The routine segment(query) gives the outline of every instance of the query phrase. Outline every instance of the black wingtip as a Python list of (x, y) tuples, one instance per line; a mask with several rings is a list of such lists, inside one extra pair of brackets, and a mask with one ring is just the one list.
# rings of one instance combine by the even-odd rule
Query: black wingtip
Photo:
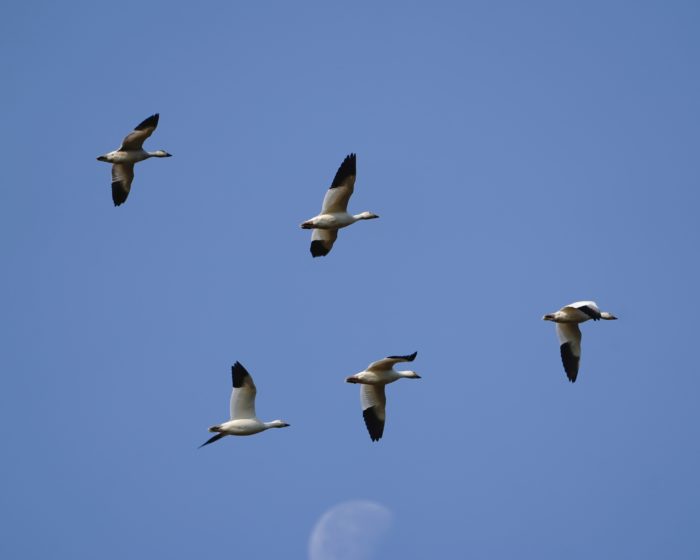
[(326, 247), (323, 241), (317, 240), (311, 241), (310, 250), (313, 257), (326, 256), (330, 251)]
[(232, 376), (232, 382), (233, 388), (240, 388), (243, 384), (246, 376), (249, 376), (249, 373), (241, 363), (237, 361), (231, 368)]
[(380, 420), (376, 413), (376, 407), (373, 406), (363, 410), (363, 415), (364, 421), (372, 441), (379, 441), (383, 435), (384, 426), (384, 422)]
[(143, 120), (140, 124), (135, 127), (135, 130), (142, 130), (148, 128), (156, 128), (158, 124), (159, 118), (159, 113), (156, 113)]
[(595, 321), (600, 320), (601, 318), (601, 313), (598, 311), (588, 306), (582, 306), (578, 308), (578, 309), (583, 312)]
[(576, 381), (578, 373), (580, 358), (574, 355), (571, 349), (571, 345), (569, 343), (565, 343), (560, 346), (561, 359), (568, 379), (572, 384)]
[(344, 160), (338, 169), (330, 188), (338, 187), (343, 185), (346, 179), (350, 176), (356, 176), (356, 154), (351, 152)]
[(215, 442), (224, 437), (225, 437), (226, 434), (221, 433), (217, 433), (197, 448), (200, 449), (205, 446)]
[(112, 196), (113, 202), (115, 207), (120, 205), (124, 203), (127, 199), (129, 192), (123, 189), (120, 182), (112, 182)]
[(389, 359), (399, 359), (410, 362), (415, 360), (413, 359), (415, 359), (417, 355), (417, 351), (409, 355), (402, 356), (396, 355), (398, 356), (388, 356)]

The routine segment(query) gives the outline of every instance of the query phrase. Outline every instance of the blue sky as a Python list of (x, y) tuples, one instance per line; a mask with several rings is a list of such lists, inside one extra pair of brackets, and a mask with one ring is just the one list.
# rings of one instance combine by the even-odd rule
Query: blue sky
[[(347, 500), (370, 500), (391, 511), (392, 523), (375, 545), (376, 558), (512, 559), (698, 558), (700, 510), (696, 343), (700, 97), (700, 7), (694, 2), (354, 2), (186, 3), (126, 1), (121, 14), (112, 3), (25, 2), (8, 5), (0, 22), (2, 188), (0, 194), (2, 329), (0, 424), (4, 445), (1, 556), (9, 558), (307, 558), (310, 532), (325, 511)], [(351, 211), (371, 210), (382, 217), (342, 231), (330, 256), (312, 260), (300, 222), (316, 214), (339, 163), (350, 151), (358, 153), (358, 176)], [(401, 381), (388, 388), (388, 420), (383, 441), (371, 443), (362, 422), (357, 388), (342, 381), (377, 358), (416, 351), (420, 381)], [(227, 418), (231, 366), (238, 359), (250, 370), (258, 386), (258, 414), (264, 419), (284, 418), (292, 427), (198, 449), (211, 425)], [(132, 127), (156, 111), (162, 118), (146, 147), (170, 151), (175, 157), (140, 163), (127, 204), (112, 207), (109, 167), (94, 158), (115, 148)], [(562, 371), (554, 328), (540, 316), (579, 299), (593, 299), (621, 320), (584, 325), (580, 379), (572, 386)]]

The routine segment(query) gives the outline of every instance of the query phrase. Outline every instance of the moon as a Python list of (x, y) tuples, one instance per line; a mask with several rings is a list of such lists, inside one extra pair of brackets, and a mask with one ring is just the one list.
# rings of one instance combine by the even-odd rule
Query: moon
[(351, 500), (335, 505), (324, 513), (317, 522), (311, 534), (309, 542), (309, 560), (368, 560), (372, 558), (374, 550), (381, 536), (390, 527), (392, 520), (392, 514), (387, 508), (378, 503), (366, 500)]

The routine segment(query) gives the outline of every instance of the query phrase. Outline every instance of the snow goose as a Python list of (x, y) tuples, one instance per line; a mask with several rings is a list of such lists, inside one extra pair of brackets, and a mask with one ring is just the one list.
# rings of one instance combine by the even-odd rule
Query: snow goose
[(405, 356), (391, 356), (372, 363), (363, 371), (346, 378), (346, 383), (361, 384), (360, 394), (364, 420), (372, 441), (377, 441), (383, 436), (386, 414), (386, 406), (385, 385), (402, 378), (421, 379), (415, 371), (397, 371), (393, 369), (394, 365), (401, 362), (413, 362), (418, 352), (412, 354)]
[(560, 352), (565, 371), (570, 382), (576, 382), (581, 354), (581, 340), (582, 336), (578, 324), (591, 319), (595, 321), (602, 319), (607, 320), (617, 320), (615, 316), (608, 312), (601, 312), (594, 301), (578, 301), (570, 304), (553, 313), (544, 315), (542, 320), (557, 322), (556, 329), (560, 344)]
[(332, 183), (324, 198), (321, 213), (301, 224), (302, 229), (313, 229), (310, 250), (313, 257), (325, 256), (330, 252), (337, 237), (339, 229), (346, 227), (358, 221), (379, 218), (376, 214), (368, 212), (352, 215), (347, 212), (348, 202), (353, 192), (356, 175), (356, 154), (352, 153), (347, 156), (339, 167)]
[(269, 422), (263, 422), (256, 417), (255, 408), (256, 387), (251, 376), (241, 363), (237, 362), (231, 367), (233, 389), (230, 402), (230, 413), (231, 419), (221, 424), (210, 427), (208, 432), (216, 432), (216, 434), (200, 446), (200, 448), (216, 441), (228, 435), (243, 436), (252, 435), (271, 428), (279, 428), (288, 427), (289, 424), (281, 420), (276, 420)]
[(144, 141), (156, 130), (160, 114), (156, 113), (143, 121), (129, 134), (125, 137), (118, 149), (98, 157), (97, 160), (112, 163), (112, 196), (114, 205), (118, 206), (125, 202), (129, 194), (134, 175), (134, 164), (152, 157), (171, 157), (170, 153), (160, 150), (149, 152), (142, 149)]

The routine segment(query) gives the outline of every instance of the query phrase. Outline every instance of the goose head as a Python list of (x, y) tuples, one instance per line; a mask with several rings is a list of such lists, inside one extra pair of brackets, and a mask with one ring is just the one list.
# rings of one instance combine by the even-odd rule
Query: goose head
[(417, 372), (413, 371), (401, 371), (402, 377), (416, 379), (421, 379), (421, 377)]
[(158, 157), (170, 157), (173, 155), (163, 150), (157, 150), (155, 151), (150, 153), (151, 156)]
[(601, 312), (601, 319), (608, 320), (617, 320), (617, 317), (608, 312)]
[(281, 428), (288, 427), (291, 425), (281, 420), (275, 420), (273, 421), (268, 423), (268, 427), (271, 428)]

